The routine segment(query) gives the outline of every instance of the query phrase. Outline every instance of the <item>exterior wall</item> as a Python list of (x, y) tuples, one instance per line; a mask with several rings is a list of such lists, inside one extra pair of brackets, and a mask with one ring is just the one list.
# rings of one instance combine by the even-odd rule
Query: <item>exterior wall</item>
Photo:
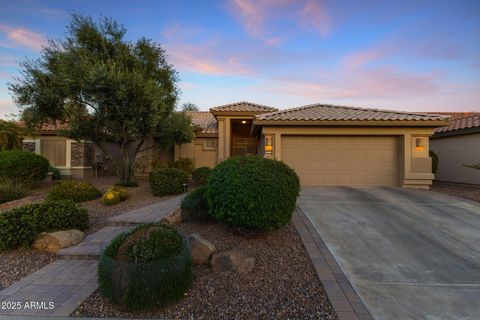
[(450, 136), (432, 139), (430, 141), (430, 149), (436, 153), (439, 159), (439, 165), (435, 180), (461, 183), (474, 184), (480, 185), (480, 171), (466, 167), (462, 164), (478, 163), (480, 160), (480, 133), (471, 133), (469, 134)]
[[(428, 155), (428, 137), (432, 135), (434, 128), (412, 127), (312, 127), (286, 127), (269, 127), (263, 126), (262, 131), (263, 137), (268, 135), (273, 137), (273, 149), (271, 157), (281, 161), (281, 154), (282, 136), (287, 135), (356, 135), (373, 136), (377, 135), (382, 136), (396, 136), (399, 142), (398, 151), (399, 185), (403, 187), (424, 188), (428, 188), (434, 176), (431, 172), (431, 160)], [(416, 149), (416, 141), (417, 137), (421, 139), (423, 150)]]
[(156, 145), (153, 137), (149, 137), (145, 143), (145, 146), (155, 145), (155, 147), (141, 152), (137, 155), (135, 163), (135, 172), (137, 176), (147, 176), (151, 172), (154, 167), (166, 167), (169, 161), (173, 161), (174, 157), (174, 152), (173, 148), (169, 150), (165, 150), (161, 148), (157, 143)]
[[(189, 158), (193, 160), (195, 168), (204, 167), (209, 167), (213, 168), (216, 164), (218, 155), (217, 151), (219, 147), (218, 137), (195, 137), (192, 142), (185, 144), (180, 145), (175, 147), (175, 161), (179, 158)], [(217, 141), (215, 149), (210, 149), (206, 148), (205, 141), (208, 139), (213, 139)]]

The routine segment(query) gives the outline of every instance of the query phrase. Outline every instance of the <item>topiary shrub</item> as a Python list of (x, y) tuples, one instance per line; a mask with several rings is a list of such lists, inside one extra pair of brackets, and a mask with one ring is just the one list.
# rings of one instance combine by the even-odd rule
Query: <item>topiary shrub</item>
[(10, 250), (22, 245), (27, 247), (32, 245), (36, 237), (42, 232), (49, 232), (70, 229), (78, 229), (83, 231), (89, 228), (89, 217), (86, 210), (78, 207), (71, 201), (49, 201), (41, 203), (31, 204), (4, 212), (0, 214), (0, 251)]
[(429, 151), (429, 155), (432, 159), (432, 173), (436, 174), (438, 170), (438, 167), (439, 161), (438, 157), (434, 151), (430, 150)]
[(180, 169), (174, 168), (159, 168), (150, 172), (149, 180), (151, 191), (154, 196), (163, 196), (173, 194), (178, 194), (183, 192), (184, 190), (183, 184), (188, 181), (188, 176), (186, 172)]
[(128, 192), (127, 188), (122, 186), (116, 185), (112, 187), (107, 191), (111, 191), (116, 192), (118, 193), (120, 197), (120, 201), (123, 201), (127, 199), (128, 197)]
[(47, 200), (71, 200), (75, 202), (81, 202), (93, 200), (98, 198), (102, 196), (102, 193), (92, 184), (88, 182), (76, 180), (65, 180), (56, 183), (50, 190), (47, 197)]
[(50, 166), (48, 172), (50, 173), (51, 171), (52, 175), (52, 179), (55, 180), (60, 180), (61, 178), (61, 173), (59, 169), (53, 166)]
[(192, 177), (196, 185), (198, 186), (206, 184), (210, 175), (212, 171), (213, 170), (209, 167), (201, 167), (192, 171)]
[(177, 230), (170, 226), (159, 224), (151, 224), (141, 226), (118, 236), (107, 246), (101, 255), (98, 268), (99, 286), (100, 292), (112, 302), (128, 310), (146, 309), (163, 306), (170, 302), (180, 299), (191, 285), (192, 279), (192, 264), (188, 242)]
[(283, 162), (259, 157), (247, 156), (237, 156), (229, 159), (217, 165), (213, 171), (208, 181), (208, 188), (205, 192), (210, 215), (217, 220), (232, 225), (262, 231), (272, 231), (288, 223), (291, 219), (296, 203), (300, 188), (299, 179), (296, 173)]
[(0, 178), (0, 203), (6, 202), (23, 198), (28, 194), (28, 189), (27, 185), (23, 182), (15, 179), (9, 178)]
[(14, 179), (20, 182), (27, 183), (33, 183), (41, 181), (45, 178), (48, 172), (49, 166), (48, 160), (41, 156), (30, 152), (16, 150), (0, 151), (0, 177)]
[(108, 206), (115, 205), (119, 203), (120, 203), (121, 199), (120, 193), (115, 191), (109, 190), (103, 195), (101, 200), (103, 204)]
[(182, 219), (185, 220), (197, 222), (201, 222), (208, 221), (209, 219), (207, 202), (205, 197), (205, 193), (208, 187), (204, 185), (200, 187), (193, 191), (184, 198), (181, 204), (181, 211)]
[(181, 156), (178, 160), (171, 162), (168, 163), (168, 167), (171, 168), (175, 168), (180, 169), (184, 171), (189, 175), (192, 173), (193, 169), (193, 163), (192, 159), (188, 158), (181, 158)]

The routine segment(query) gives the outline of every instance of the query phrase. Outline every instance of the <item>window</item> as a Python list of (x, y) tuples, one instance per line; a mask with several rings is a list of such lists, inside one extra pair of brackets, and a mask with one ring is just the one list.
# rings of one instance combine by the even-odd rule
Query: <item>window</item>
[(216, 150), (216, 146), (217, 142), (216, 139), (209, 138), (211, 139), (205, 139), (204, 141), (203, 150)]

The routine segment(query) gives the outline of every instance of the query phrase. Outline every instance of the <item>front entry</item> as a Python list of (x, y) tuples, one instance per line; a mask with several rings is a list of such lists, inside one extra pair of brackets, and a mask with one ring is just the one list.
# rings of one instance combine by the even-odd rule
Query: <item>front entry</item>
[(251, 128), (252, 124), (251, 120), (243, 119), (231, 119), (231, 156), (246, 155), (257, 155), (257, 142), (256, 137), (250, 135)]

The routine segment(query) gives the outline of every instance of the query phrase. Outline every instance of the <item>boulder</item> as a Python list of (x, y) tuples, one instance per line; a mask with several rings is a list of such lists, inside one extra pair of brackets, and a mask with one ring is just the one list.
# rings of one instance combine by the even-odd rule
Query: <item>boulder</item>
[(244, 275), (249, 273), (253, 271), (257, 259), (244, 250), (235, 249), (233, 250), (225, 251), (217, 253), (212, 256), (211, 263), (211, 267), (213, 272), (227, 272), (234, 271)]
[(216, 249), (215, 245), (198, 234), (192, 234), (188, 236), (188, 240), (190, 245), (192, 261), (194, 265), (208, 264), (210, 257), (215, 253)]
[(177, 224), (181, 222), (182, 221), (181, 210), (179, 209), (177, 209), (163, 218), (161, 221), (163, 223), (169, 225)]
[(76, 245), (82, 241), (85, 237), (85, 233), (79, 230), (72, 229), (72, 230), (59, 231), (51, 233), (41, 233), (33, 245), (34, 249), (41, 251), (46, 251), (56, 253), (58, 250)]

